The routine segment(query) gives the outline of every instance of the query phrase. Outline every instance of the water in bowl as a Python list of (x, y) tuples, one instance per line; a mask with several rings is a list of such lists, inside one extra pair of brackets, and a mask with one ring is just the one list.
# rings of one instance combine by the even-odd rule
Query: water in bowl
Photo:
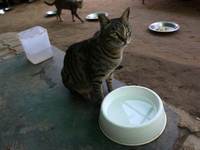
[(120, 125), (127, 126), (140, 125), (145, 123), (152, 119), (156, 114), (157, 112), (155, 105), (149, 100), (130, 100), (126, 99), (128, 100), (116, 100), (110, 104), (109, 108), (108, 106), (107, 114), (111, 121), (115, 123)]

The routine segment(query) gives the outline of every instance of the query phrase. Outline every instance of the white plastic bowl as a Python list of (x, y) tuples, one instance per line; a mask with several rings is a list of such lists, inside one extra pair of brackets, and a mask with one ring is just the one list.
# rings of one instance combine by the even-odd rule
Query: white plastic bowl
[(153, 91), (147, 88), (140, 86), (126, 86), (117, 89), (109, 93), (104, 99), (101, 105), (99, 120), (99, 124), (102, 131), (109, 139), (115, 142), (123, 145), (136, 146), (143, 145), (149, 143), (159, 137), (165, 129), (167, 120), (162, 101), (158, 95)]

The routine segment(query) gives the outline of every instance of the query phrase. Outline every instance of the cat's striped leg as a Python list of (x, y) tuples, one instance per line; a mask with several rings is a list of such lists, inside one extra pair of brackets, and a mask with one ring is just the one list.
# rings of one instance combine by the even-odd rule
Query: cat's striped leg
[(61, 13), (62, 9), (57, 9), (57, 19), (60, 19), (61, 23), (63, 20), (60, 15), (61, 15)]
[(109, 93), (110, 92), (114, 90), (113, 83), (113, 73), (112, 73), (107, 77), (106, 82), (108, 89)]
[(100, 81), (95, 81), (97, 82), (93, 82), (93, 90), (95, 94), (98, 101), (101, 102), (103, 99), (104, 98), (103, 93), (102, 82)]
[(76, 14), (72, 14), (74, 15), (83, 23), (85, 22), (79, 17), (77, 13), (74, 13)]
[(72, 17), (72, 21), (75, 22), (74, 15), (72, 11), (71, 13)]

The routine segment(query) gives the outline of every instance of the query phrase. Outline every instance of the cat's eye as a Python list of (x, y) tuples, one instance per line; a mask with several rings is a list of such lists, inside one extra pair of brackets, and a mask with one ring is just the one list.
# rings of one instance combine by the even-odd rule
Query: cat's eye
[(117, 36), (119, 35), (115, 32), (112, 32), (111, 35), (113, 36)]
[(129, 34), (131, 34), (131, 30), (130, 29), (126, 29), (127, 36)]
[(126, 33), (129, 33), (131, 31), (127, 29), (126, 28)]

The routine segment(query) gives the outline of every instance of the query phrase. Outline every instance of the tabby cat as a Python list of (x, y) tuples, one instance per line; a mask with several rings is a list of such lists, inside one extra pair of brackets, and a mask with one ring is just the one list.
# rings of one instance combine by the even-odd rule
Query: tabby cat
[(100, 31), (96, 32), (92, 38), (83, 41), (75, 44), (71, 45), (66, 52), (64, 60), (64, 65), (61, 72), (62, 80), (64, 85), (72, 92), (79, 93), (85, 99), (90, 99), (90, 91), (94, 91), (97, 99), (100, 103), (103, 100), (104, 96), (103, 97), (102, 82), (105, 80), (107, 84), (109, 93), (114, 89), (112, 84), (113, 78), (113, 72), (119, 65), (122, 59), (123, 50), (127, 45), (130, 41), (131, 35), (131, 29), (128, 21), (130, 10), (131, 9), (127, 8), (120, 18), (117, 18), (109, 20), (104, 14), (98, 16), (100, 24)]
[(75, 22), (74, 18), (74, 14), (83, 24), (84, 21), (79, 17), (77, 13), (77, 9), (79, 8), (81, 9), (83, 4), (83, 0), (79, 1), (69, 0), (56, 0), (52, 3), (49, 3), (45, 1), (43, 2), (46, 4), (51, 6), (55, 4), (55, 5), (57, 9), (57, 20), (59, 17), (60, 21), (62, 21), (64, 20), (60, 17), (62, 9), (67, 9), (71, 10), (72, 17), (72, 21)]

